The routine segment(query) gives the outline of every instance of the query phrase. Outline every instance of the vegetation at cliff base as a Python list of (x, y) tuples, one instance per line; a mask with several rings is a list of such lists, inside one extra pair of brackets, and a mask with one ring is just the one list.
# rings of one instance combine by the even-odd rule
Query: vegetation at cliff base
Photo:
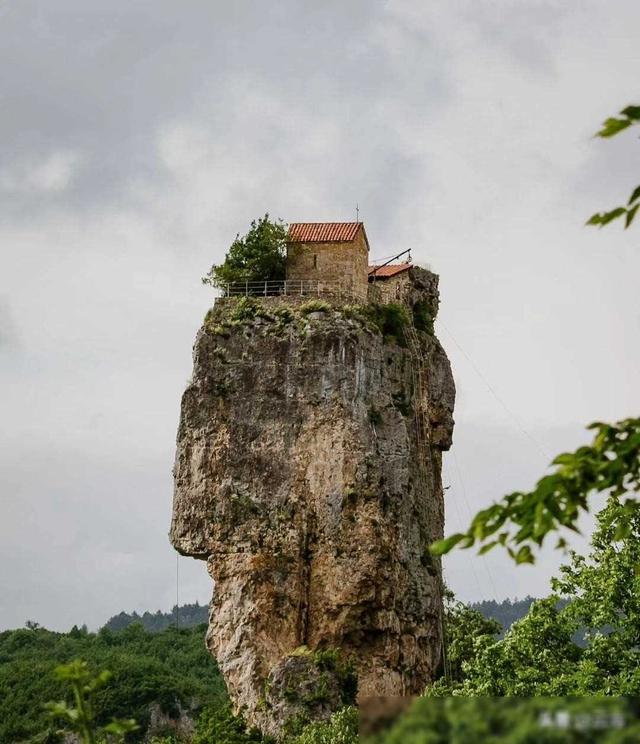
[(266, 213), (262, 218), (252, 221), (249, 231), (243, 236), (237, 235), (221, 264), (214, 264), (209, 271), (202, 279), (203, 283), (215, 286), (236, 282), (258, 282), (284, 280), (285, 274), (287, 225), (280, 220), (272, 221)]
[(408, 711), (397, 719), (388, 730), (364, 739), (369, 744), (631, 744), (640, 740), (640, 726), (636, 704), (633, 700), (621, 698), (496, 698), (486, 697), (434, 699), (422, 697), (417, 699)]
[(56, 729), (43, 704), (63, 700), (72, 705), (68, 683), (56, 674), (55, 668), (81, 659), (87, 662), (87, 671), (96, 675), (104, 670), (111, 673), (109, 683), (96, 691), (94, 705), (96, 726), (106, 726), (114, 719), (134, 719), (141, 728), (127, 736), (127, 742), (141, 739), (148, 726), (153, 707), (170, 717), (178, 716), (181, 710), (194, 717), (204, 706), (211, 705), (218, 707), (228, 704), (225, 687), (216, 665), (204, 646), (205, 626), (177, 630), (173, 628), (151, 634), (138, 625), (131, 625), (117, 634), (105, 628), (96, 633), (75, 629), (68, 633), (55, 633), (42, 628), (13, 630), (0, 633), (0, 742), (25, 742)]

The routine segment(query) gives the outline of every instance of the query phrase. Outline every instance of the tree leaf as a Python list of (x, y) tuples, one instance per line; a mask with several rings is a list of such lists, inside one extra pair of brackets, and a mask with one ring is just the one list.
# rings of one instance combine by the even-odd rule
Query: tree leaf
[(640, 106), (636, 105), (630, 105), (620, 112), (621, 114), (630, 119), (636, 121), (640, 121)]
[(586, 223), (588, 225), (598, 225), (602, 227), (625, 214), (628, 211), (623, 207), (619, 207), (607, 212), (594, 214)]
[(518, 551), (515, 556), (516, 564), (528, 563), (533, 564), (534, 562), (534, 558), (530, 548), (528, 545), (523, 545)]
[(601, 226), (603, 226), (616, 219), (626, 213), (626, 209), (622, 207), (619, 207), (609, 212), (604, 214), (602, 219)]
[(640, 206), (640, 202), (627, 211), (625, 219), (625, 230), (630, 226), (634, 219), (637, 211)]
[(629, 206), (640, 197), (640, 185), (635, 188), (630, 197), (628, 201), (628, 206)]
[(603, 138), (611, 137), (626, 129), (633, 123), (631, 119), (627, 118), (623, 119), (613, 117), (605, 120), (602, 129), (597, 132), (596, 135)]
[(435, 542), (430, 547), (430, 552), (435, 555), (442, 555), (447, 553), (467, 536), (461, 533), (457, 533)]
[(495, 546), (500, 543), (499, 542), (498, 540), (493, 540), (483, 545), (478, 552), (478, 555), (483, 555), (488, 552)]

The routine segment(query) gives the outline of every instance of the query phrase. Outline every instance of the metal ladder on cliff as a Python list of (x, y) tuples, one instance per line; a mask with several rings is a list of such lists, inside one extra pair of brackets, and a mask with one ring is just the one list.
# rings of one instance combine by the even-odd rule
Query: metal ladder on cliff
[[(424, 387), (424, 362), (419, 338), (414, 325), (410, 323), (405, 328), (405, 338), (407, 345), (414, 360), (411, 370), (414, 395), (414, 424), (416, 437), (417, 469), (417, 478), (420, 485), (425, 486), (424, 469), (426, 465), (425, 448), (427, 441), (427, 428), (425, 424), (425, 418), (428, 414), (426, 402), (423, 395)], [(440, 562), (440, 580), (437, 584), (439, 596), (439, 621), (441, 641), (441, 650), (445, 680), (450, 679), (446, 649), (443, 587), (444, 583), (442, 564)]]

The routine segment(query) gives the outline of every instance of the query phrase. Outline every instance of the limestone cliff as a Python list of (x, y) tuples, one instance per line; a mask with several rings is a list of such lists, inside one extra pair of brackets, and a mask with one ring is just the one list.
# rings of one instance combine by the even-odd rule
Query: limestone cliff
[[(179, 553), (207, 560), (214, 587), (207, 643), (218, 662), (234, 702), (251, 722), (273, 733), (291, 711), (273, 693), (292, 667), (296, 649), (337, 649), (356, 666), (359, 696), (412, 694), (422, 690), (440, 661), (442, 608), (440, 568), (424, 550), (444, 530), (440, 453), (451, 445), (455, 390), (448, 360), (431, 327), (438, 307), (437, 276), (413, 267), (404, 305), (345, 306), (338, 303), (271, 298), (262, 301), (222, 300), (209, 313), (195, 341), (193, 379), (184, 393), (178, 434), (171, 541)], [(312, 716), (323, 716), (342, 702), (339, 695), (312, 695)]]

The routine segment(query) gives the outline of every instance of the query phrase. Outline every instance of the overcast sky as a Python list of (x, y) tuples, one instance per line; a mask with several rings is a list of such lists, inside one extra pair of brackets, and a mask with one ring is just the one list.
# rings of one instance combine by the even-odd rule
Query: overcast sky
[[(212, 297), (199, 278), (252, 219), (266, 212), (289, 221), (353, 220), (358, 202), (375, 258), (406, 249), (441, 275), (442, 305), (437, 331), (452, 361), (458, 390), (454, 449), (445, 459), (448, 530), (463, 526), (473, 512), (509, 491), (532, 486), (554, 454), (586, 441), (584, 425), (595, 419), (612, 420), (639, 413), (640, 323), (640, 230), (583, 228), (590, 213), (617, 205), (637, 183), (640, 145), (631, 131), (607, 143), (591, 136), (602, 120), (638, 98), (640, 4), (634, 0), (435, 0), (290, 0), (286, 2), (129, 0), (11, 0), (0, 4), (0, 499), (0, 627), (19, 627), (29, 618), (57, 630), (85, 622), (94, 629), (120, 610), (169, 609), (175, 600), (175, 556), (167, 540), (171, 509), (173, 456), (180, 396), (191, 370), (191, 344)], [(535, 568), (515, 568), (500, 555), (455, 554), (446, 561), (446, 580), (464, 600), (544, 593), (560, 558), (548, 550)], [(181, 558), (180, 600), (208, 602), (212, 588), (203, 563)]]

